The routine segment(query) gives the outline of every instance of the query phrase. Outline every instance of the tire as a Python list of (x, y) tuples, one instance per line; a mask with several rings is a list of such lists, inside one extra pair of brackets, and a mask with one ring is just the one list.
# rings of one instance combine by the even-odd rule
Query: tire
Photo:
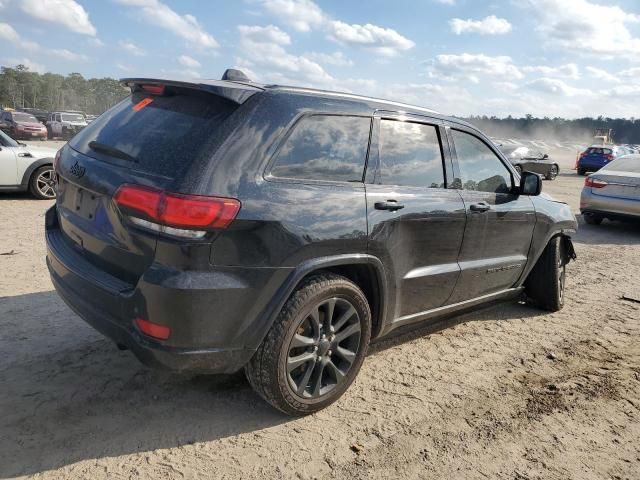
[(30, 192), (35, 198), (43, 200), (51, 200), (56, 198), (55, 185), (55, 173), (52, 165), (45, 165), (35, 170), (30, 178), (29, 187)]
[(516, 171), (519, 175), (522, 175), (522, 167), (519, 165), (515, 165), (514, 167)]
[(546, 176), (546, 179), (549, 180), (554, 180), (557, 176), (559, 172), (559, 168), (558, 165), (554, 164), (555, 165), (552, 165), (549, 171)]
[(565, 270), (566, 264), (562, 253), (562, 241), (560, 235), (550, 240), (542, 254), (525, 282), (525, 292), (534, 305), (542, 309), (553, 312), (558, 311), (563, 308), (564, 300)]
[(580, 175), (584, 176), (587, 173), (586, 170), (582, 169), (583, 168), (578, 168), (577, 170), (577, 174)]
[(600, 215), (595, 214), (591, 213), (586, 213), (582, 215), (585, 222), (586, 223), (590, 225), (599, 225), (603, 222), (603, 217)]
[[(277, 409), (289, 415), (298, 416), (314, 413), (326, 407), (338, 399), (353, 382), (364, 360), (371, 336), (371, 315), (369, 305), (363, 292), (353, 283), (344, 277), (332, 274), (322, 274), (311, 277), (296, 290), (287, 301), (258, 349), (245, 368), (245, 373), (253, 389), (265, 400)], [(331, 329), (326, 340), (322, 333), (327, 332), (329, 325), (335, 325), (335, 333)], [(348, 335), (342, 339), (334, 338), (342, 335)]]

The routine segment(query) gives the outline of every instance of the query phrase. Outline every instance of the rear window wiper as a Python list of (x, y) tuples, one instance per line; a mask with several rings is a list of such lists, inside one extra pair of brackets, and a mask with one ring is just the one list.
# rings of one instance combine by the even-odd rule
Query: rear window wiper
[(99, 153), (102, 153), (112, 157), (117, 158), (136, 163), (139, 161), (136, 158), (121, 150), (111, 146), (94, 141), (88, 143), (89, 148)]

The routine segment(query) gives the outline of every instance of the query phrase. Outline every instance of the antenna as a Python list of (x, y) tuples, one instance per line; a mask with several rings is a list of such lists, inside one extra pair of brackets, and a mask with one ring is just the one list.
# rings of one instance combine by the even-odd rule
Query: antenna
[(227, 69), (222, 76), (222, 80), (225, 81), (252, 82), (241, 70), (235, 69)]

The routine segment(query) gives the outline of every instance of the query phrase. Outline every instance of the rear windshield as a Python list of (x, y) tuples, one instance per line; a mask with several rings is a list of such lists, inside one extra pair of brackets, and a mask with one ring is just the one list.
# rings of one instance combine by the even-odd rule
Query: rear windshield
[(234, 110), (235, 104), (217, 96), (193, 90), (174, 88), (161, 97), (142, 92), (134, 93), (92, 122), (71, 140), (70, 147), (96, 159), (123, 165), (146, 172), (173, 178), (198, 159), (211, 154), (212, 139), (219, 126)]
[(620, 171), (638, 173), (640, 174), (640, 155), (628, 155), (620, 158), (612, 162), (605, 166), (602, 170)]
[(586, 153), (589, 154), (604, 155), (608, 155), (612, 154), (612, 150), (608, 148), (597, 148), (591, 147), (593, 148), (588, 148)]

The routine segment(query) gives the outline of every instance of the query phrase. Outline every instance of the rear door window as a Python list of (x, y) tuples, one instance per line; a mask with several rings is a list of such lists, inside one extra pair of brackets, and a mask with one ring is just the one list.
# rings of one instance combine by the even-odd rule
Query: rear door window
[(381, 184), (392, 185), (433, 188), (444, 188), (445, 184), (442, 155), (436, 126), (423, 124), (382, 119), (380, 123), (380, 138), (379, 142), (380, 166), (379, 178)]
[[(89, 124), (70, 142), (70, 146), (84, 154), (97, 159), (128, 166), (137, 170), (174, 178), (195, 161), (211, 155), (216, 131), (224, 121), (235, 109), (236, 105), (220, 97), (190, 89), (173, 88), (162, 96), (152, 96), (143, 92), (136, 92)], [(110, 150), (120, 154), (109, 154)]]
[(308, 180), (350, 182), (362, 182), (369, 140), (371, 121), (369, 117), (318, 115), (312, 115), (303, 118), (298, 122), (279, 150), (270, 172), (272, 177)]

